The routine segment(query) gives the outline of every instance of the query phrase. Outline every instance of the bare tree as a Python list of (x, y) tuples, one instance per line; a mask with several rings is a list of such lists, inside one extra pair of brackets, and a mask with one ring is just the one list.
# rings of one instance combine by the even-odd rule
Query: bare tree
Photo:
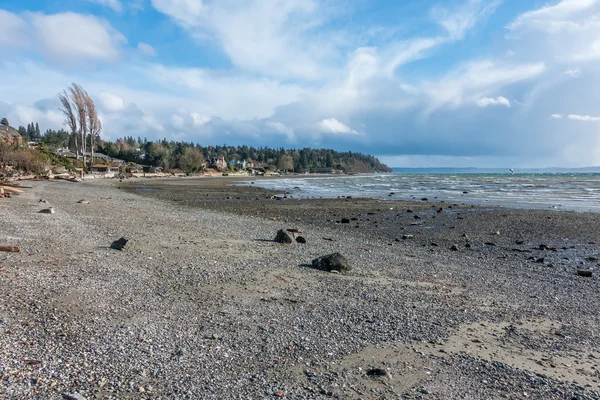
[(87, 142), (86, 138), (89, 139), (92, 156), (92, 165), (93, 163), (93, 154), (96, 141), (102, 128), (102, 125), (97, 113), (94, 102), (89, 95), (80, 85), (73, 83), (68, 89), (63, 91), (59, 96), (62, 106), (60, 109), (66, 117), (65, 123), (71, 130), (74, 140), (76, 155), (79, 160), (79, 150), (81, 149), (83, 156), (83, 163), (86, 164), (86, 159), (85, 155), (87, 148)]
[(85, 140), (87, 132), (87, 102), (86, 100), (88, 96), (86, 91), (82, 87), (75, 83), (73, 83), (70, 89), (71, 95), (72, 100), (75, 105), (77, 113), (76, 113), (79, 124), (79, 132), (81, 140), (81, 146), (83, 157), (84, 166), (85, 164), (86, 140)]
[(94, 102), (86, 92), (86, 103), (89, 133), (91, 138), (90, 142), (91, 148), (91, 163), (93, 167), (94, 150), (96, 138), (103, 127), (97, 113)]
[(76, 155), (77, 160), (78, 158), (78, 145), (77, 134), (78, 130), (77, 123), (77, 119), (75, 114), (74, 107), (68, 94), (66, 90), (61, 94), (59, 94), (59, 99), (62, 105), (60, 109), (66, 118), (65, 122), (71, 131), (72, 136), (73, 135), (75, 147)]

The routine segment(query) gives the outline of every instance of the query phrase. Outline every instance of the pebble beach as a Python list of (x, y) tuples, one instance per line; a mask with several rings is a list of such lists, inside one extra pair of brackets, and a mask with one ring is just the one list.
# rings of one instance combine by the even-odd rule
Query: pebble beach
[[(230, 185), (238, 178), (137, 179), (72, 182), (32, 182), (22, 195), (0, 200), (0, 245), (21, 247), (21, 253), (0, 252), (0, 398), (15, 399), (494, 399), (600, 399), (600, 236), (600, 213), (513, 209), (418, 201), (402, 201), (347, 198), (315, 199), (282, 198), (262, 188)], [(345, 274), (325, 272), (312, 268), (312, 259), (337, 252), (345, 256), (352, 269)], [(280, 244), (273, 241), (278, 229), (299, 229), (307, 243)], [(110, 248), (112, 242), (124, 236), (129, 242), (123, 251)], [(52, 206), (52, 215), (38, 212)]]

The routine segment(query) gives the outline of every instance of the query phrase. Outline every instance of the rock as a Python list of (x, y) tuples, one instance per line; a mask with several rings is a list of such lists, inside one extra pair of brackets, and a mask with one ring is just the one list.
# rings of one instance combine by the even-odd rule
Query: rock
[(39, 202), (42, 203), (47, 203), (49, 202), (45, 199), (40, 199)]
[(407, 213), (413, 213), (413, 210), (411, 209), (407, 209)]
[(317, 269), (330, 272), (332, 271), (345, 272), (350, 271), (351, 269), (346, 258), (339, 253), (334, 253), (329, 255), (323, 256), (312, 260), (312, 266)]
[(467, 248), (472, 248), (472, 244), (468, 242), (466, 243), (465, 243), (464, 247)]
[(89, 204), (89, 201), (84, 199), (79, 200), (77, 203), (82, 204)]
[(490, 246), (497, 246), (497, 244), (493, 242), (484, 242), (485, 245)]
[(289, 244), (293, 243), (293, 239), (285, 230), (281, 229), (277, 232), (277, 234), (274, 240), (274, 241), (278, 243)]
[(587, 256), (587, 261), (593, 262), (598, 261), (598, 257), (594, 256), (589, 256), (588, 258)]
[(307, 242), (305, 238), (303, 236), (299, 236), (296, 238), (296, 242), (298, 243), (305, 244)]
[(415, 214), (414, 217), (414, 219), (421, 219), (421, 217), (419, 215)]
[(40, 210), (38, 213), (54, 214), (55, 213), (55, 209), (54, 211), (53, 207), (51, 207), (49, 208)]
[(384, 377), (388, 376), (388, 372), (384, 369), (380, 368), (371, 368), (366, 371), (366, 375), (368, 376), (375, 377)]
[(122, 237), (121, 238), (113, 242), (112, 243), (110, 247), (113, 249), (119, 250), (123, 250), (127, 244), (129, 240)]
[(550, 247), (544, 244), (540, 244), (539, 246), (539, 250), (545, 251), (550, 249)]
[(85, 400), (87, 399), (83, 396), (77, 393), (74, 393), (70, 394), (63, 394), (63, 399), (68, 400)]
[(444, 209), (443, 208), (439, 208), (437, 211), (437, 213), (439, 213), (443, 212)]
[(593, 273), (593, 271), (592, 270), (582, 269), (578, 269), (577, 271), (577, 275), (585, 277), (592, 277)]
[(341, 221), (342, 224), (348, 224), (350, 223), (350, 219), (348, 218), (342, 218)]
[(459, 246), (457, 244), (453, 244), (450, 248), (450, 250), (454, 251), (458, 251), (459, 250)]
[(410, 234), (406, 234), (402, 236), (402, 239), (406, 240), (409, 239), (413, 239), (414, 237), (414, 235)]
[(428, 200), (428, 198), (422, 198), (421, 201), (423, 201), (427, 202)]
[(521, 239), (517, 240), (514, 242), (518, 245), (520, 245), (524, 244), (524, 240), (519, 240)]

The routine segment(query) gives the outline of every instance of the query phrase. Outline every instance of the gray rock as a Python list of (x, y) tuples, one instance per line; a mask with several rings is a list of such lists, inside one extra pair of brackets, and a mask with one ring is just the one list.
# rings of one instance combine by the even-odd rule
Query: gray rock
[(83, 396), (77, 393), (74, 393), (70, 394), (63, 394), (63, 399), (68, 400), (85, 400), (87, 399)]
[(457, 244), (453, 244), (450, 248), (450, 250), (454, 251), (458, 251), (459, 250), (459, 246)]
[(54, 214), (55, 213), (55, 209), (54, 211), (53, 207), (51, 207), (49, 208), (40, 210), (38, 213)]
[(285, 230), (281, 229), (277, 232), (275, 239), (274, 237), (274, 241), (278, 243), (289, 244), (293, 243), (293, 239), (291, 235), (288, 234)]
[(350, 271), (351, 269), (346, 258), (339, 253), (334, 253), (329, 255), (323, 256), (312, 260), (312, 266), (317, 269), (329, 272), (333, 271), (344, 272)]
[(350, 219), (348, 218), (342, 218), (341, 221), (342, 224), (348, 224), (350, 223)]

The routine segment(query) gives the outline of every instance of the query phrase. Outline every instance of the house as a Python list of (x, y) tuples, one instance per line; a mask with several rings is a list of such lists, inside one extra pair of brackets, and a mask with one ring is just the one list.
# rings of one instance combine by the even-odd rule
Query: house
[(0, 125), (0, 141), (6, 142), (10, 144), (15, 144), (18, 146), (22, 146), (23, 144), (21, 135), (19, 134), (17, 130), (9, 126), (5, 125)]
[(209, 165), (211, 166), (215, 166), (215, 167), (220, 169), (222, 168), (226, 168), (227, 166), (228, 165), (223, 156), (219, 156), (221, 157), (211, 157), (209, 160)]
[(117, 167), (110, 166), (101, 164), (97, 164), (92, 166), (90, 171), (93, 173), (106, 175), (104, 174), (114, 174), (119, 172), (119, 168)]

